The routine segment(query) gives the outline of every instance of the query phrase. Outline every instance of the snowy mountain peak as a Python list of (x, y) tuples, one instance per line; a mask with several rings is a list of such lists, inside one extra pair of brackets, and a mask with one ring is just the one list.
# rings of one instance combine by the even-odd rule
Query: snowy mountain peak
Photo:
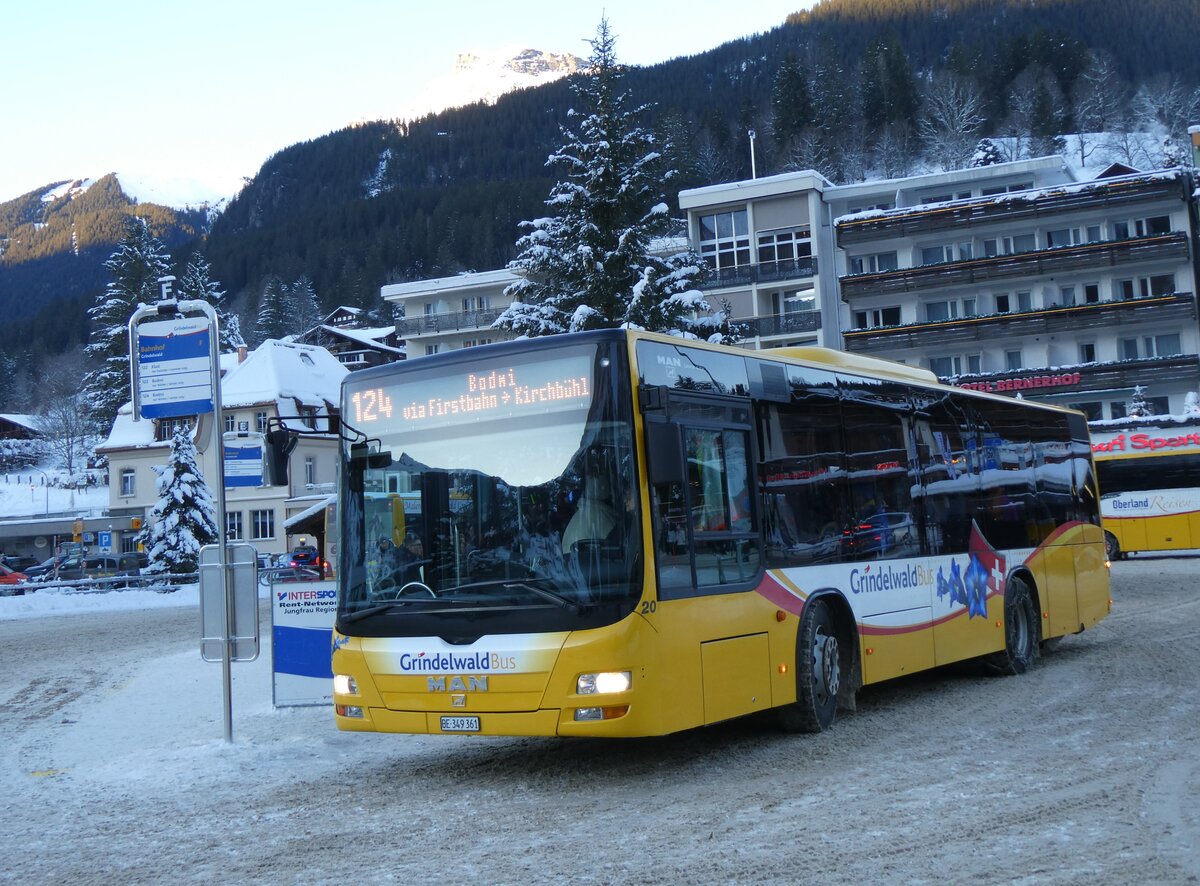
[(585, 59), (569, 54), (559, 54), (526, 48), (496, 52), (461, 52), (457, 54), (450, 74), (430, 81), (424, 93), (403, 116), (414, 118), (427, 114), (480, 101), (493, 105), (502, 95), (515, 90), (542, 85), (580, 71), (587, 64)]

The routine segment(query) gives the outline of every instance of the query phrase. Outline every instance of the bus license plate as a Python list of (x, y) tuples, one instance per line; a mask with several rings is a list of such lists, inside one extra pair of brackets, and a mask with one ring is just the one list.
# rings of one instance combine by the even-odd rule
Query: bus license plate
[(480, 732), (480, 718), (476, 716), (444, 716), (440, 718), (441, 730), (444, 732)]

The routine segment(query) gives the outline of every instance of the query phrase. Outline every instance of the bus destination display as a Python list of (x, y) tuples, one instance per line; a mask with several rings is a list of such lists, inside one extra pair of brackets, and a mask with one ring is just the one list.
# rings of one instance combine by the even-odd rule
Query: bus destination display
[(415, 430), (450, 426), (476, 420), (492, 420), (588, 407), (594, 389), (591, 353), (585, 353), (531, 362), (469, 368), (447, 375), (431, 376), (419, 371), (407, 375), (402, 383), (389, 383), (354, 391), (349, 396), (351, 420), (356, 426), (365, 427), (381, 423), (396, 429)]

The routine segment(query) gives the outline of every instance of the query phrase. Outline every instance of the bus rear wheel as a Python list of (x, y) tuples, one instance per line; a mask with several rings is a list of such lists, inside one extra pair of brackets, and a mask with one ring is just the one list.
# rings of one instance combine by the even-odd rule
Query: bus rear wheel
[(814, 733), (828, 729), (834, 722), (843, 681), (850, 676), (846, 667), (847, 651), (844, 647), (832, 612), (825, 602), (819, 599), (809, 601), (805, 606), (800, 625), (797, 644), (797, 701), (780, 709), (779, 716), (780, 724), (786, 731)]
[(1120, 558), (1121, 554), (1120, 546), (1116, 538), (1112, 533), (1105, 531), (1104, 536), (1106, 555), (1109, 561), (1115, 561)]
[(1039, 651), (1041, 635), (1040, 622), (1029, 586), (1020, 578), (1014, 577), (1007, 580), (1004, 598), (1004, 614), (1005, 648), (1003, 652), (994, 653), (984, 659), (985, 667), (993, 673), (1001, 675), (1015, 675), (1025, 673), (1033, 664)]

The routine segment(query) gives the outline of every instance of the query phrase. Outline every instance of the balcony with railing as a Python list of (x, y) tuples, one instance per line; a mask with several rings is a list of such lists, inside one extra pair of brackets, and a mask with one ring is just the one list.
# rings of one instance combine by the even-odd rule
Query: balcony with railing
[(473, 331), (491, 328), (492, 323), (504, 312), (505, 308), (493, 308), (480, 310), (423, 315), (402, 318), (397, 321), (397, 328), (402, 337), (415, 338), (420, 336), (463, 331)]
[(1147, 175), (1123, 177), (992, 197), (942, 203), (841, 219), (836, 224), (838, 246), (844, 247), (899, 237), (917, 237), (944, 231), (960, 233), (966, 228), (1003, 222), (1026, 221), (1060, 217), (1064, 212), (1118, 208), (1128, 212), (1130, 205), (1168, 199), (1187, 200), (1187, 177), (1178, 173), (1158, 173)]
[(741, 325), (744, 338), (758, 338), (814, 332), (821, 328), (821, 316), (819, 311), (800, 311), (783, 314), (760, 316), (733, 320), (734, 324)]
[(857, 297), (923, 291), (936, 287), (977, 284), (1005, 278), (1048, 277), (1064, 273), (1137, 263), (1186, 260), (1188, 256), (1188, 236), (1180, 231), (1162, 235), (1095, 242), (1074, 246), (1051, 248), (1011, 254), (945, 262), (889, 271), (843, 276), (840, 280), (842, 298), (846, 301)]
[(1194, 293), (1174, 293), (1117, 301), (1108, 301), (1068, 306), (1055, 306), (1037, 310), (993, 314), (895, 326), (848, 330), (843, 333), (846, 351), (865, 354), (892, 353), (912, 348), (925, 349), (931, 346), (945, 347), (996, 340), (1002, 338), (1027, 337), (1109, 327), (1134, 326), (1144, 321), (1166, 322), (1195, 325), (1197, 318), (1196, 299)]
[(817, 257), (810, 256), (802, 258), (749, 264), (724, 268), (709, 268), (707, 278), (700, 286), (700, 290), (749, 286), (755, 283), (765, 284), (782, 282), (790, 280), (810, 278), (817, 274)]

